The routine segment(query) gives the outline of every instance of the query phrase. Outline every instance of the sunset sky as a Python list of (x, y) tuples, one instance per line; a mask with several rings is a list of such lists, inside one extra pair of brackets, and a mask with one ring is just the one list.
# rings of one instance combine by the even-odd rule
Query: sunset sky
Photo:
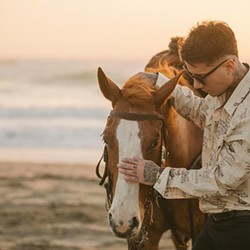
[(205, 1), (199, 0), (180, 0), (176, 1), (162, 0), (0, 0), (0, 7), (1, 11), (0, 20), (1, 41), (0, 46), (0, 59), (28, 58), (77, 59), (97, 59), (101, 58), (123, 60), (140, 59), (147, 59), (159, 51), (166, 49), (171, 37), (178, 35), (183, 36), (187, 35), (190, 28), (198, 22), (204, 20), (219, 20), (227, 22), (233, 29), (237, 37), (241, 61), (250, 60), (249, 46), (250, 38), (250, 0), (231, 1), (227, 0), (209, 0)]

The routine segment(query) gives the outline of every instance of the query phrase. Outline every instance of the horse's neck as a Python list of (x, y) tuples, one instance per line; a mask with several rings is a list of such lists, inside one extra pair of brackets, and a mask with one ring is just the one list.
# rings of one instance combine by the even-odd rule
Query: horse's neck
[(182, 167), (189, 168), (195, 159), (201, 151), (202, 143), (202, 131), (192, 123), (181, 117), (172, 106), (169, 110), (167, 117), (167, 129), (169, 140), (168, 138), (169, 152), (169, 160), (168, 164), (173, 167)]

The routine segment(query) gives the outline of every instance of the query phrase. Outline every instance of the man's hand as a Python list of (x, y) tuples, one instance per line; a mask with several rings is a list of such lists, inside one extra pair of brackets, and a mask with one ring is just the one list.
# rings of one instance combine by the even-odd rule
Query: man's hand
[(138, 158), (126, 158), (122, 159), (122, 162), (117, 165), (119, 172), (123, 174), (123, 178), (128, 181), (135, 182), (147, 185), (154, 185), (159, 176), (160, 167), (153, 162), (149, 160), (145, 160)]

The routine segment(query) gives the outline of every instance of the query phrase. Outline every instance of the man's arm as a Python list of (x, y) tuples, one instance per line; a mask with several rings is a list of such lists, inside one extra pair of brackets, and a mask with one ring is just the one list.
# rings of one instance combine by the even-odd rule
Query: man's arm
[(199, 96), (194, 95), (193, 91), (188, 88), (183, 86), (177, 85), (174, 90), (172, 94), (170, 99), (172, 104), (176, 110), (181, 116), (194, 123), (200, 128), (204, 128), (206, 115), (206, 110), (209, 110), (208, 109), (205, 98), (197, 97)]
[(225, 144), (222, 149), (218, 160), (214, 166), (206, 165), (201, 169), (195, 170), (188, 170), (184, 168), (173, 168), (167, 167), (160, 175), (160, 167), (151, 161), (136, 158), (130, 159), (125, 159), (120, 163), (118, 165), (119, 170), (123, 175), (125, 180), (140, 183), (147, 185), (154, 185), (154, 187), (164, 198), (184, 198), (208, 196), (219, 194), (223, 196), (227, 196), (233, 193), (237, 187), (250, 177), (250, 147), (248, 142), (242, 140), (240, 141), (233, 141)]

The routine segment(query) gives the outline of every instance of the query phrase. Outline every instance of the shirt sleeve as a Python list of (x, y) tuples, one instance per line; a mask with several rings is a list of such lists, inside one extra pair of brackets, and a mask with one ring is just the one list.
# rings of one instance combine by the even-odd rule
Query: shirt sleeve
[(163, 197), (168, 199), (175, 198), (210, 197), (219, 195), (222, 196), (227, 196), (231, 195), (235, 192), (237, 192), (237, 188), (250, 177), (250, 157), (249, 134), (249, 129), (246, 133), (249, 139), (243, 140), (231, 141), (224, 144), (221, 150), (218, 160), (214, 166), (206, 165), (202, 168), (197, 170), (188, 170), (184, 168), (170, 168), (168, 167), (164, 170), (154, 186), (154, 187)]
[(179, 114), (188, 120), (191, 121), (201, 128), (204, 128), (206, 116), (206, 112), (207, 108), (205, 98), (201, 98), (197, 96), (194, 95), (193, 91), (188, 88), (188, 87), (177, 85), (174, 90), (171, 97), (171, 103)]

